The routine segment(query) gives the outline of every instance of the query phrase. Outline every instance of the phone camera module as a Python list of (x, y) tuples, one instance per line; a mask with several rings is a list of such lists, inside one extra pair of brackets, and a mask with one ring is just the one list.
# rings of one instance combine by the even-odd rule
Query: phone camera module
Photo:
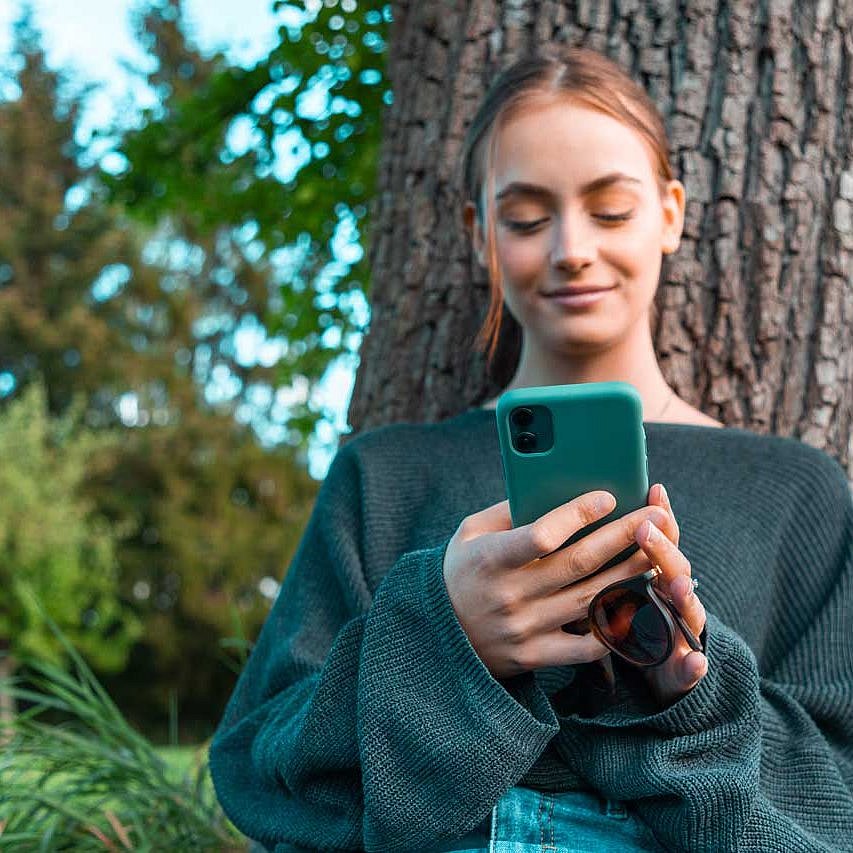
[(516, 445), (519, 450), (523, 452), (531, 452), (535, 450), (537, 442), (536, 435), (530, 432), (521, 432), (516, 437)]
[(532, 409), (522, 407), (520, 408), (516, 408), (512, 413), (512, 420), (515, 425), (520, 428), (526, 428), (534, 421), (534, 415)]

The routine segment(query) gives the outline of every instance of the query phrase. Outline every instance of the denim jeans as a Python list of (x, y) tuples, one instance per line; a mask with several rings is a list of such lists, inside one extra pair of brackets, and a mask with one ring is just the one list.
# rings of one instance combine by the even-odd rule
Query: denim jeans
[(663, 850), (645, 824), (621, 803), (604, 799), (590, 792), (545, 793), (517, 786), (510, 789), (496, 804), (489, 819), (466, 837), (433, 849), (430, 853), (557, 853), (633, 853)]

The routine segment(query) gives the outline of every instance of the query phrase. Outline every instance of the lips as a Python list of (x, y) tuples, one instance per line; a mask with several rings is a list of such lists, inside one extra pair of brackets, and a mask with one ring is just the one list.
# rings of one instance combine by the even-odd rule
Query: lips
[(614, 289), (616, 285), (610, 286), (578, 286), (561, 288), (543, 293), (544, 297), (557, 297), (576, 296), (589, 293), (598, 293)]

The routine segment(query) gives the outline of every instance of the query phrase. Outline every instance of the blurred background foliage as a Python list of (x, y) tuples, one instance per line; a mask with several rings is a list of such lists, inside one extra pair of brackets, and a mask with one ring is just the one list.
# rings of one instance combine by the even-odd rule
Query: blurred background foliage
[(250, 639), (264, 620), (312, 507), (318, 484), (308, 472), (312, 446), (335, 445), (335, 407), (316, 390), (337, 364), (352, 370), (368, 319), (366, 256), (383, 106), (390, 102), (383, 61), (390, 14), (385, 4), (352, 0), (275, 4), (281, 25), (279, 44), (251, 68), (231, 63), (223, 52), (204, 56), (188, 37), (180, 0), (139, 3), (133, 11), (137, 36), (150, 62), (142, 73), (157, 96), (135, 123), (100, 131), (108, 156), (88, 158), (76, 132), (87, 91), (47, 64), (40, 34), (27, 10), (14, 27), (13, 64), (4, 70), (18, 94), (0, 102), (0, 444), (5, 452), (0, 515), (2, 596), (0, 600), (0, 643), (14, 652), (50, 651), (49, 641), (15, 598), (17, 581), (44, 587), (46, 610), (85, 654), (125, 713), (149, 734), (160, 737), (175, 706), (187, 741), (207, 737), (217, 722)]

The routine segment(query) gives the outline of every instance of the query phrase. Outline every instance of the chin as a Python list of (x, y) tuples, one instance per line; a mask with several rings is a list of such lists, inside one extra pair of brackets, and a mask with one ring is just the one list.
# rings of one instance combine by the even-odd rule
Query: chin
[(578, 328), (580, 324), (574, 323), (572, 329), (553, 330), (548, 334), (545, 343), (546, 348), (564, 355), (575, 356), (587, 356), (608, 351), (626, 337), (627, 330), (610, 327), (603, 328), (599, 317), (594, 324), (590, 324), (585, 328)]

